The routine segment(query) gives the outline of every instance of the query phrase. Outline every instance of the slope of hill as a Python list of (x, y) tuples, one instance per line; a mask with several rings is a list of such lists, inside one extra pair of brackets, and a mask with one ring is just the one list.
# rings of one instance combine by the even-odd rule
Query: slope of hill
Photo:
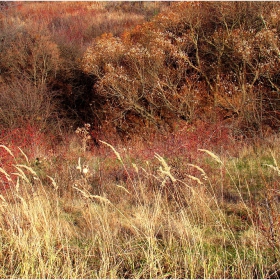
[(0, 271), (0, 278), (280, 278), (280, 224), (279, 115), (280, 3), (274, 2), (1, 2), (0, 9)]

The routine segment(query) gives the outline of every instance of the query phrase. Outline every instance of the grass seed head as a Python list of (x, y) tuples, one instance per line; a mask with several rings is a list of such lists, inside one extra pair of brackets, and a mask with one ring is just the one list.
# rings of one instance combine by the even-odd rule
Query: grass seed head
[(198, 149), (198, 150), (206, 153), (212, 157), (215, 161), (221, 164), (223, 164), (223, 163), (219, 157), (212, 152), (208, 150), (204, 149)]

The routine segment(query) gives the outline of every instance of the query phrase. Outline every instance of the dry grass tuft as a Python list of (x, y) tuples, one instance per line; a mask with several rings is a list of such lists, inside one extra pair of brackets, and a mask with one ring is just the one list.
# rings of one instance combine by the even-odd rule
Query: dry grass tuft
[[(275, 198), (271, 195), (264, 199), (256, 194), (250, 185), (244, 188), (239, 172), (240, 167), (248, 184), (250, 178), (249, 167), (224, 156), (222, 160), (212, 152), (204, 150), (206, 157), (199, 155), (201, 163), (205, 162), (202, 167), (195, 163), (185, 163), (184, 167), (191, 172), (184, 175), (178, 170), (181, 166), (170, 166), (171, 159), (156, 154), (153, 160), (146, 162), (136, 162), (128, 153), (125, 158), (110, 144), (101, 142), (113, 151), (117, 158), (108, 160), (75, 154), (64, 161), (52, 165), (45, 176), (41, 175), (40, 171), (25, 154), (13, 165), (16, 171), (11, 174), (5, 166), (1, 167), (1, 173), (12, 181), (14, 187), (3, 191), (0, 197), (0, 218), (1, 236), (0, 243), (1, 277), (18, 278), (239, 278), (268, 277), (277, 273), (276, 261), (279, 260), (278, 218), (280, 213)], [(272, 154), (270, 163), (263, 164), (262, 177), (265, 182), (278, 182), (277, 157)], [(127, 179), (120, 182), (115, 178), (107, 175), (115, 165), (119, 171), (123, 169)], [(87, 177), (81, 172), (86, 161), (90, 169), (95, 168), (96, 181)], [(231, 199), (228, 192), (237, 192), (238, 200)], [(12, 157), (14, 153), (9, 148), (2, 146)], [(252, 154), (249, 164), (254, 165)], [(219, 168), (209, 158), (220, 164)], [(274, 191), (279, 191), (276, 184)]]

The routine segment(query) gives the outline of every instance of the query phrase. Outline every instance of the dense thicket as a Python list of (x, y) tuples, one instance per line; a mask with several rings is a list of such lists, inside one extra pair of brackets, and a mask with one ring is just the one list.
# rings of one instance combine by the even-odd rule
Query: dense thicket
[(262, 133), (270, 128), (277, 129), (279, 128), (279, 25), (279, 3), (248, 2), (184, 3), (174, 3), (169, 10), (155, 17), (151, 22), (140, 25), (130, 32), (125, 32), (120, 39), (107, 34), (95, 39), (85, 53), (83, 60), (83, 67), (86, 72), (94, 76), (97, 80), (94, 93), (99, 97), (95, 100), (104, 100), (103, 108), (107, 119), (124, 130), (135, 126), (137, 119), (141, 124), (172, 125), (179, 119), (190, 121), (200, 118), (212, 118), (214, 122), (218, 119), (231, 121), (237, 133)]
[(91, 94), (94, 81), (81, 70), (79, 60), (91, 40), (97, 36), (109, 31), (118, 36), (125, 30), (150, 18), (166, 5), (153, 4), (131, 3), (81, 2), (77, 3), (71, 2), (1, 2), (0, 13), (0, 86), (1, 93), (0, 100), (0, 122), (3, 129), (15, 128), (28, 122), (32, 125), (36, 124), (42, 129), (58, 127), (72, 127), (84, 121), (93, 122), (93, 115), (96, 119), (100, 112), (100, 107), (90, 111), (87, 106), (92, 98)]
[[(75, 123), (85, 121), (97, 126), (126, 133), (135, 133), (141, 128), (158, 128), (173, 129), (179, 119), (191, 123), (199, 119), (211, 121), (223, 121), (230, 125), (235, 134), (244, 134), (251, 135), (279, 129), (279, 66), (280, 52), (279, 48), (280, 6), (278, 2), (177, 2), (158, 5), (138, 3), (128, 4), (100, 3), (98, 9), (90, 4), (82, 3), (77, 17), (77, 6), (69, 4), (65, 12), (68, 16), (59, 16), (49, 3), (37, 3), (37, 10), (45, 8), (45, 17), (39, 16), (33, 11), (33, 19), (29, 15), (25, 6), (16, 9), (3, 5), (1, 15), (1, 55), (0, 62), (2, 83), (1, 120), (8, 125), (15, 121), (12, 116), (8, 116), (6, 108), (11, 107), (9, 100), (16, 99), (14, 111), (19, 107), (21, 116), (30, 119), (32, 114), (37, 121), (46, 116), (45, 121), (65, 118)], [(99, 19), (105, 10), (107, 27), (101, 31), (92, 21), (87, 25), (81, 18)], [(38, 99), (36, 106), (31, 105), (28, 113), (25, 109), (30, 100)], [(135, 17), (133, 22), (126, 19), (119, 11)], [(144, 18), (150, 18), (161, 9), (161, 13), (144, 23)], [(42, 98), (42, 92), (48, 92), (48, 98)], [(39, 23), (34, 26), (34, 17)], [(32, 96), (28, 93), (33, 86)], [(38, 104), (45, 101), (47, 106)], [(25, 85), (18, 88), (17, 83)]]

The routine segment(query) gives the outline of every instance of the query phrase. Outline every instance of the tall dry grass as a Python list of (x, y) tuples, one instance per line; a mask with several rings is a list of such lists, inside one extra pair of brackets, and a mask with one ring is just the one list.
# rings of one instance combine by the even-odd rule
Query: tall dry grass
[[(278, 230), (279, 207), (276, 200), (279, 189), (279, 169), (277, 164), (279, 160), (275, 153), (272, 158), (261, 148), (257, 148), (265, 165), (258, 167), (256, 176), (251, 176), (250, 169), (254, 166), (256, 159), (245, 146), (238, 159), (215, 154), (205, 148), (200, 155), (200, 161), (205, 163), (203, 167), (189, 162), (186, 174), (180, 172), (169, 163), (169, 158), (158, 154), (150, 161), (138, 163), (127, 154), (123, 154), (110, 144), (103, 142), (102, 146), (106, 149), (108, 158), (77, 153), (64, 161), (56, 162), (51, 158), (39, 163), (30, 158), (21, 150), (21, 157), (16, 158), (13, 151), (2, 145), (0, 149), (8, 153), (13, 159), (12, 168), (3, 165), (0, 170), (2, 179), (5, 177), (11, 187), (1, 191), (0, 207), (1, 211), (0, 219), (1, 237), (0, 242), (1, 278), (185, 278), (265, 278), (278, 276), (279, 247)], [(263, 198), (261, 194), (257, 194), (252, 182), (259, 174), (263, 183), (274, 182), (274, 196)], [(272, 193), (272, 185), (261, 190), (264, 195), (266, 189)], [(110, 175), (114, 171), (114, 176)]]

